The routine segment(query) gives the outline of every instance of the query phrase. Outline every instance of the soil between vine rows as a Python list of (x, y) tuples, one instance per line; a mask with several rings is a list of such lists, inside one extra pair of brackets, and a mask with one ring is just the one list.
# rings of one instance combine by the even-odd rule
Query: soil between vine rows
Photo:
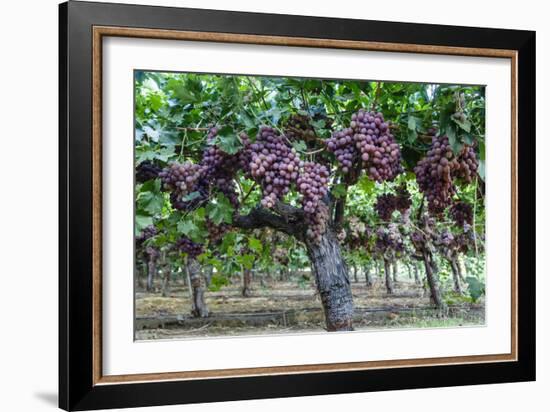
[[(253, 281), (252, 283), (252, 297), (242, 297), (240, 285), (236, 282), (217, 291), (207, 291), (205, 297), (210, 313), (210, 317), (198, 319), (190, 317), (191, 303), (187, 287), (180, 282), (173, 282), (167, 297), (162, 297), (159, 284), (153, 293), (136, 289), (135, 322), (135, 340), (176, 339), (249, 335), (310, 333), (325, 332), (324, 318), (321, 303), (313, 284), (298, 285), (297, 281)], [(368, 290), (362, 282), (352, 283), (352, 292), (355, 306), (354, 325), (355, 330), (481, 326), (485, 323), (483, 302), (474, 305), (458, 297), (450, 302), (449, 315), (443, 319), (437, 316), (430, 303), (430, 299), (421, 286), (406, 278), (396, 282), (394, 295), (388, 297), (383, 281), (377, 278), (373, 287)]]

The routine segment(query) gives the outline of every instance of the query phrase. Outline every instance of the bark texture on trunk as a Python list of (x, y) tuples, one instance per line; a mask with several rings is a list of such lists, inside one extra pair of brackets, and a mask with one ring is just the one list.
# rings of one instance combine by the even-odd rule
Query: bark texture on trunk
[(211, 282), (211, 279), (213, 275), (213, 268), (214, 267), (210, 266), (204, 270), (204, 275), (206, 287), (209, 287)]
[(416, 284), (420, 285), (422, 284), (422, 280), (420, 279), (418, 265), (416, 262), (413, 265), (414, 272), (414, 276), (415, 282)]
[(384, 263), (385, 281), (387, 292), (390, 295), (394, 293), (392, 277), (391, 276), (391, 264), (389, 260), (388, 259), (384, 259)]
[(314, 243), (306, 241), (308, 255), (311, 263), (314, 276), (325, 314), (327, 331), (338, 331), (353, 330), (352, 322), (353, 312), (353, 302), (348, 272), (342, 256), (339, 243), (331, 228), (327, 228), (326, 232), (318, 243)]
[(365, 274), (365, 280), (367, 288), (369, 288), (373, 286), (373, 280), (371, 274), (371, 268), (370, 264), (364, 268)]
[(392, 264), (392, 273), (393, 281), (396, 282), (398, 281), (398, 265), (397, 261), (393, 261)]
[(149, 255), (147, 265), (147, 277), (146, 290), (149, 291), (153, 291), (154, 287), (154, 278), (156, 270), (156, 256), (152, 255)]
[(138, 288), (142, 289), (146, 289), (145, 279), (147, 276), (147, 264), (143, 263), (137, 264), (136, 262), (136, 279)]
[(191, 288), (192, 288), (192, 313), (194, 317), (208, 317), (209, 313), (204, 297), (205, 287), (205, 282), (201, 272), (200, 265), (195, 258), (188, 258), (188, 262), (187, 264)]
[(459, 277), (462, 282), (465, 282), (465, 278), (463, 272), (462, 261), (459, 256), (458, 258), (457, 256), (457, 265), (458, 273)]
[(437, 271), (437, 266), (433, 260), (433, 256), (429, 252), (425, 251), (423, 254), (424, 261), (426, 273), (427, 281), (430, 291), (432, 301), (438, 310), (440, 315), (445, 317), (447, 309), (445, 302), (443, 301), (439, 285), (439, 281)]
[(242, 272), (243, 279), (242, 294), (243, 297), (250, 297), (251, 295), (251, 290), (250, 286), (251, 282), (252, 274), (250, 269), (243, 269)]
[(170, 268), (166, 267), (163, 269), (162, 286), (162, 295), (163, 297), (167, 297), (169, 295), (170, 291), (170, 277), (171, 273)]
[(456, 257), (450, 259), (449, 262), (451, 266), (453, 277), (453, 282), (454, 286), (453, 288), (456, 293), (462, 294), (463, 292), (462, 287), (460, 281), (459, 266)]

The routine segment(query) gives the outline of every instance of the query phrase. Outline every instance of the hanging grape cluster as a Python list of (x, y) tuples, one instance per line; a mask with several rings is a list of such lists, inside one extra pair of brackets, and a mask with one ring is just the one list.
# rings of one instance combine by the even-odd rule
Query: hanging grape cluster
[(444, 229), (446, 230), (442, 230), (439, 236), (436, 241), (436, 244), (449, 248), (455, 241), (455, 238), (452, 233), (448, 230)]
[(154, 225), (150, 225), (146, 227), (140, 232), (140, 233), (138, 237), (136, 237), (136, 243), (141, 244), (147, 240), (155, 236), (158, 232), (155, 226)]
[(385, 221), (389, 221), (391, 218), (394, 211), (396, 210), (404, 214), (410, 209), (412, 202), (410, 194), (405, 185), (402, 185), (397, 189), (395, 194), (389, 193), (379, 195), (374, 207), (380, 218)]
[(189, 238), (184, 236), (177, 240), (176, 247), (180, 252), (185, 253), (190, 257), (194, 258), (203, 253), (203, 245), (194, 242)]
[[(208, 147), (204, 150), (200, 164), (202, 166), (203, 178), (213, 187), (215, 191), (222, 193), (230, 202), (235, 209), (238, 205), (238, 199), (236, 187), (234, 181), (234, 177), (241, 164), (239, 155), (232, 155), (225, 152), (213, 143), (218, 131), (218, 127), (212, 127), (209, 131), (207, 138)], [(246, 145), (248, 142), (248, 137), (244, 133), (240, 135), (241, 142)]]
[(150, 260), (156, 260), (160, 255), (160, 253), (158, 249), (153, 246), (150, 245), (146, 247), (145, 252), (145, 253)]
[(276, 247), (273, 252), (273, 258), (278, 264), (283, 265), (288, 265), (290, 259), (289, 258), (289, 253), (287, 249), (282, 247)]
[(426, 251), (433, 252), (434, 248), (433, 243), (437, 236), (435, 228), (435, 219), (425, 214), (421, 218), (421, 224), (422, 230), (418, 229), (412, 232), (410, 236), (411, 241), (417, 253), (421, 255)]
[(194, 191), (198, 181), (203, 177), (204, 168), (200, 165), (189, 162), (184, 163), (173, 163), (170, 165), (159, 174), (164, 188), (173, 192), (180, 198), (189, 194)]
[(136, 168), (136, 182), (143, 183), (149, 180), (152, 180), (157, 178), (163, 169), (149, 160), (146, 160), (138, 164)]
[(213, 244), (218, 244), (226, 233), (227, 233), (231, 230), (231, 226), (225, 223), (216, 224), (209, 219), (206, 219), (205, 223), (206, 229), (208, 233), (208, 237), (209, 241)]
[(449, 213), (451, 217), (458, 227), (464, 227), (464, 224), (472, 225), (473, 221), (473, 211), (472, 206), (468, 203), (460, 201), (461, 202), (456, 202), (450, 207)]
[(256, 140), (251, 146), (252, 153), (250, 165), (249, 165), (251, 176), (261, 184), (262, 192), (263, 197), (261, 201), (261, 205), (268, 208), (272, 208), (278, 200), (282, 199), (290, 191), (290, 185), (297, 180), (300, 166), (304, 165), (300, 161), (295, 151), (290, 145), (285, 137), (271, 127), (266, 126), (262, 126), (257, 136)]
[(363, 221), (356, 216), (350, 216), (347, 223), (345, 242), (347, 246), (350, 250), (353, 250), (369, 248), (369, 241), (371, 234), (370, 230)]
[(421, 191), (425, 194), (428, 201), (428, 208), (431, 214), (436, 215), (440, 215), (452, 202), (452, 198), (456, 192), (456, 188), (453, 182), (455, 178), (462, 179), (467, 183), (471, 182), (477, 172), (478, 164), (475, 152), (471, 146), (465, 145), (458, 156), (455, 156), (449, 143), (448, 137), (444, 136), (433, 136), (430, 148), (427, 153), (426, 157), (420, 160), (414, 170), (416, 175), (417, 182)]
[(286, 124), (285, 130), (285, 134), (289, 140), (296, 141), (294, 140), (313, 141), (317, 138), (314, 130), (311, 124), (311, 119), (309, 116), (296, 113), (291, 116), (288, 120)]
[(193, 191), (194, 196), (188, 199), (178, 191), (170, 192), (170, 200), (171, 204), (175, 209), (184, 211), (188, 212), (196, 209), (202, 205), (207, 201), (209, 193), (208, 185), (204, 179), (200, 179), (196, 184)]
[(302, 170), (297, 179), (298, 192), (303, 196), (302, 201), (303, 210), (308, 214), (315, 214), (317, 211), (322, 200), (328, 194), (328, 184), (329, 172), (326, 166), (311, 162), (304, 162)]
[(458, 233), (454, 234), (445, 228), (434, 241), (435, 246), (439, 248), (444, 255), (451, 257), (460, 253), (467, 253), (473, 246), (475, 242), (475, 234), (467, 224), (464, 229)]
[(240, 135), (241, 142), (246, 146), (234, 156), (226, 153), (213, 143), (218, 131), (217, 127), (213, 127), (208, 131), (207, 140), (208, 146), (204, 149), (200, 163), (196, 164), (189, 162), (181, 163), (173, 163), (163, 170), (159, 175), (162, 181), (164, 189), (170, 191), (170, 198), (172, 206), (177, 209), (189, 211), (197, 208), (207, 200), (211, 192), (218, 192), (223, 194), (236, 209), (238, 205), (238, 198), (234, 177), (237, 171), (245, 163), (243, 159), (248, 154), (249, 140), (245, 133)]
[(391, 260), (395, 257), (396, 254), (404, 252), (405, 246), (402, 236), (397, 225), (392, 223), (385, 227), (379, 227), (376, 232), (376, 236), (375, 247), (378, 253)]
[(343, 173), (348, 173), (360, 162), (361, 166), (372, 180), (380, 182), (393, 179), (397, 175), (402, 172), (401, 157), (399, 146), (390, 131), (389, 125), (385, 122), (382, 113), (369, 112), (362, 109), (351, 116), (350, 127), (344, 129), (333, 134), (327, 141), (328, 150), (334, 153)]
[(379, 216), (382, 220), (386, 221), (390, 220), (393, 213), (395, 209), (395, 195), (389, 193), (387, 194), (382, 194), (377, 197), (376, 203), (374, 207)]

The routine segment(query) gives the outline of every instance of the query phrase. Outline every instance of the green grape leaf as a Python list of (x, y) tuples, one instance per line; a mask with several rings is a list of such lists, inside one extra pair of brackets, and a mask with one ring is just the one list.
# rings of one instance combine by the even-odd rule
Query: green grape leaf
[(136, 233), (138, 236), (140, 232), (147, 227), (153, 224), (153, 218), (150, 216), (136, 214), (135, 219), (136, 228)]
[(468, 284), (468, 291), (474, 303), (475, 302), (485, 293), (485, 284), (482, 282), (476, 277), (472, 276), (469, 276), (465, 279)]
[(292, 145), (296, 151), (301, 152), (305, 152), (307, 149), (307, 147), (304, 141), (300, 140), (292, 142)]
[(214, 141), (217, 146), (223, 151), (228, 154), (234, 154), (238, 152), (242, 147), (242, 143), (237, 135), (231, 126), (226, 126), (220, 129)]
[(214, 223), (218, 225), (224, 223), (231, 224), (234, 211), (233, 207), (227, 198), (220, 193), (215, 199), (206, 206), (206, 211), (209, 219)]
[(261, 241), (253, 237), (250, 237), (248, 240), (248, 244), (250, 249), (259, 254), (262, 252), (263, 248)]
[(451, 116), (452, 121), (456, 123), (461, 129), (468, 133), (470, 133), (471, 129), (471, 122), (465, 118), (464, 119), (458, 118), (455, 116)]
[(255, 260), (255, 256), (251, 254), (243, 254), (245, 255), (236, 256), (235, 260), (238, 264), (242, 265), (247, 269), (252, 269)]
[(367, 175), (363, 175), (358, 181), (357, 186), (366, 194), (371, 194), (373, 191), (375, 187), (375, 182), (368, 177)]
[(334, 197), (339, 198), (346, 196), (347, 192), (346, 186), (343, 184), (337, 184), (333, 186), (331, 192)]

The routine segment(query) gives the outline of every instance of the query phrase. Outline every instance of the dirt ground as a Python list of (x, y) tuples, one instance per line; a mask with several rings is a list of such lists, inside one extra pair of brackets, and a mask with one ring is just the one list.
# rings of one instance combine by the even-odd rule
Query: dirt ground
[[(312, 332), (323, 332), (325, 327), (321, 303), (313, 284), (299, 285), (297, 281), (278, 282), (252, 281), (252, 297), (242, 297), (237, 278), (235, 283), (215, 292), (207, 290), (205, 297), (210, 313), (209, 318), (199, 319), (190, 317), (191, 303), (188, 287), (181, 283), (172, 283), (168, 297), (162, 297), (160, 290), (152, 293), (137, 289), (135, 310), (136, 316), (136, 340), (194, 338), (208, 336), (225, 336)], [(451, 302), (448, 316), (444, 318), (438, 317), (431, 307), (429, 298), (421, 287), (406, 277), (396, 282), (394, 295), (387, 296), (383, 281), (377, 278), (373, 287), (368, 289), (363, 282), (352, 283), (352, 292), (355, 306), (354, 325), (355, 330), (369, 329), (451, 327), (484, 325), (483, 302), (473, 305), (458, 297)]]

